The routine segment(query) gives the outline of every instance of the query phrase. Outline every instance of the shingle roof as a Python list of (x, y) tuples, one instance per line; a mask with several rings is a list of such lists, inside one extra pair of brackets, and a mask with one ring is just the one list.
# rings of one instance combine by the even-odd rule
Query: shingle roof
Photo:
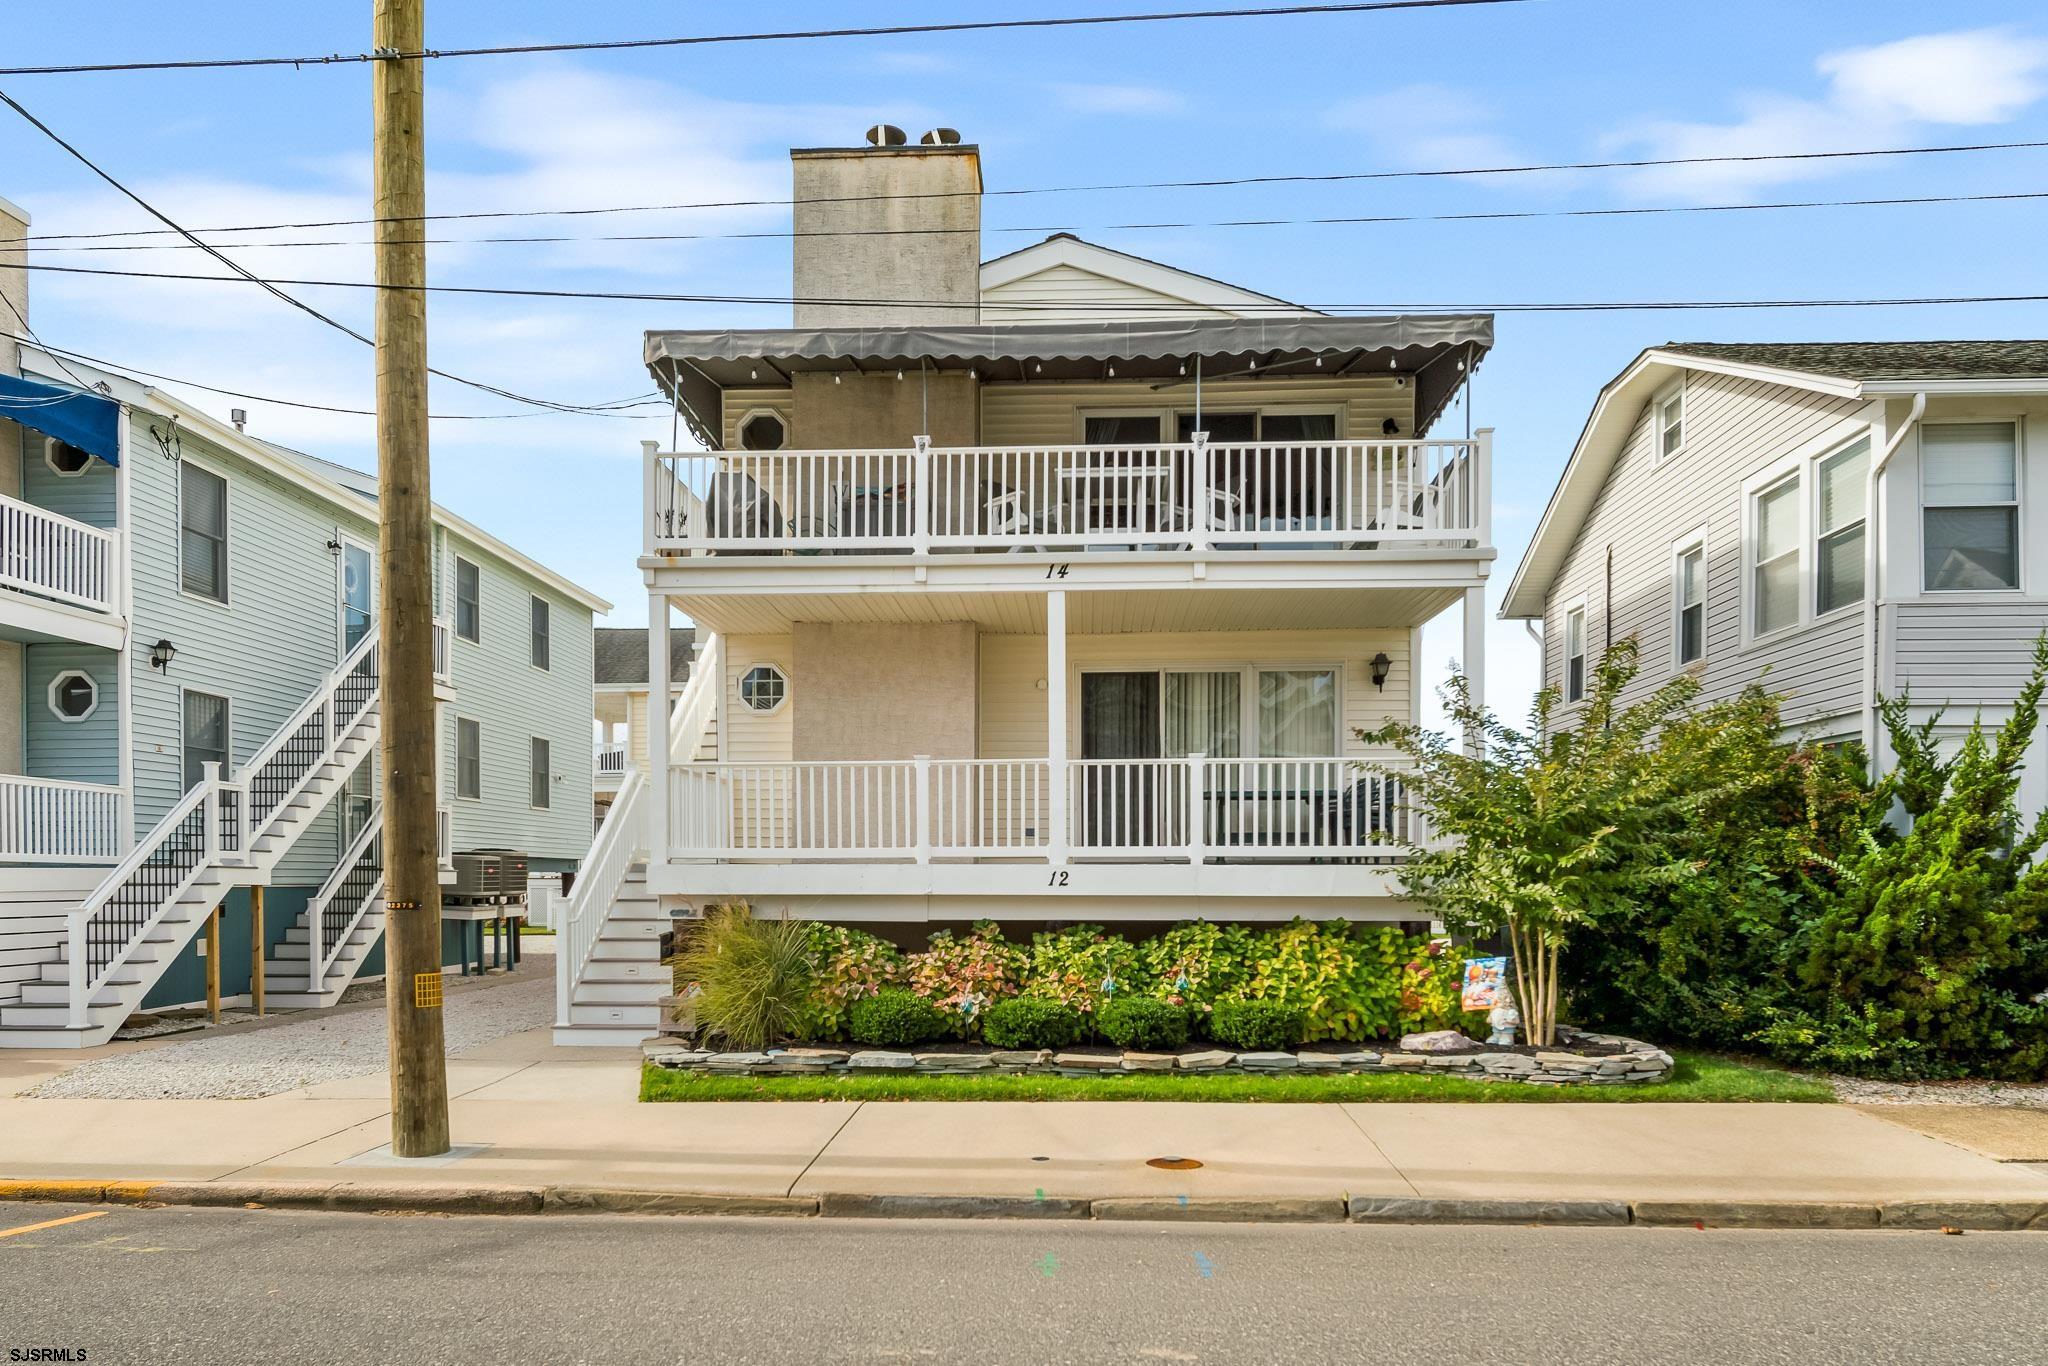
[(1756, 364), (1859, 381), (2048, 377), (2048, 340), (2011, 340), (2007, 341), (1946, 341), (1791, 343), (1671, 343), (1659, 349), (1683, 355)]
[[(599, 628), (595, 629), (595, 684), (600, 685), (645, 685), (648, 680), (648, 634), (645, 628)], [(685, 683), (689, 677), (695, 640), (693, 628), (675, 627), (670, 634), (672, 683)]]

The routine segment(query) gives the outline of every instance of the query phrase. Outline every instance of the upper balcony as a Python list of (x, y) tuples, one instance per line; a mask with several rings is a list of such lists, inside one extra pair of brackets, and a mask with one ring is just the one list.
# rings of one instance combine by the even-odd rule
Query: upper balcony
[(119, 539), (114, 532), (86, 524), (16, 498), (0, 495), (0, 634), (23, 639), (63, 639), (118, 649), (123, 629), (120, 616)]
[(940, 590), (964, 595), (948, 609), (976, 614), (970, 598), (1039, 587), (1158, 589), (1244, 587), (1291, 591), (1383, 585), (1455, 593), (1480, 582), (1491, 559), (1489, 431), (1444, 440), (1433, 434), (1491, 341), (1491, 319), (1290, 317), (648, 334), (648, 364), (704, 450), (644, 448), (643, 565), (652, 588), (679, 600), (744, 595)]
[(1183, 443), (939, 448), (919, 437), (910, 449), (666, 452), (647, 446), (648, 549), (655, 555), (914, 555), (987, 553), (1346, 551), (1368, 553), (1426, 550), (1473, 552), (1487, 547), (1488, 433), (1471, 440), (1218, 442), (1198, 433)]

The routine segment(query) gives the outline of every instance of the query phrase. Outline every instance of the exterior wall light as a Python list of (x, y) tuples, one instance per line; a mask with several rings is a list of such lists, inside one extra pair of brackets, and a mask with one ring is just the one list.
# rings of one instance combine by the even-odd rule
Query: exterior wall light
[(1371, 680), (1377, 690), (1382, 690), (1390, 672), (1391, 660), (1385, 652), (1379, 652), (1370, 660)]
[(167, 639), (160, 639), (150, 647), (149, 663), (151, 667), (167, 673), (170, 663), (174, 660), (177, 653), (176, 647)]

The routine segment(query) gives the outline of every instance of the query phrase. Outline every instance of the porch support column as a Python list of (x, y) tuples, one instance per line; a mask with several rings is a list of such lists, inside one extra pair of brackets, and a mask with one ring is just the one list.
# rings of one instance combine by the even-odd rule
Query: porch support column
[[(1461, 665), (1471, 702), (1476, 707), (1484, 707), (1486, 699), (1485, 676), (1485, 586), (1481, 584), (1464, 589), (1462, 610), (1463, 642)], [(1465, 753), (1477, 754), (1483, 750), (1483, 736), (1475, 729), (1471, 729), (1464, 738)]]
[(1067, 863), (1069, 846), (1067, 720), (1067, 628), (1066, 593), (1055, 589), (1047, 594), (1047, 749), (1050, 787), (1048, 806), (1049, 830), (1047, 844), (1049, 862), (1055, 866)]
[(650, 593), (648, 638), (649, 658), (648, 747), (646, 843), (650, 870), (665, 864), (668, 854), (671, 729), (670, 610), (665, 593)]

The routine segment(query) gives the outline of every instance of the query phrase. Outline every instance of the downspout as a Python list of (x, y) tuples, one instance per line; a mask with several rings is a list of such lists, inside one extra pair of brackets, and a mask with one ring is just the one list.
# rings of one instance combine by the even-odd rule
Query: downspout
[(1872, 590), (1866, 594), (1863, 626), (1863, 744), (1868, 761), (1874, 773), (1878, 765), (1878, 665), (1884, 582), (1885, 550), (1889, 530), (1880, 504), (1883, 488), (1882, 477), (1891, 458), (1923, 416), (1927, 402), (1926, 391), (1915, 393), (1907, 417), (1873, 462), (1867, 481), (1865, 514), (1876, 531), (1872, 538)]
[(117, 784), (121, 790), (120, 847), (124, 856), (133, 850), (136, 838), (137, 809), (134, 770), (135, 695), (133, 669), (136, 628), (134, 609), (133, 561), (135, 541), (132, 519), (131, 410), (125, 403), (120, 406), (117, 421), (117, 453), (121, 462), (114, 468), (116, 495), (117, 606), (123, 621), (122, 643), (117, 655)]

